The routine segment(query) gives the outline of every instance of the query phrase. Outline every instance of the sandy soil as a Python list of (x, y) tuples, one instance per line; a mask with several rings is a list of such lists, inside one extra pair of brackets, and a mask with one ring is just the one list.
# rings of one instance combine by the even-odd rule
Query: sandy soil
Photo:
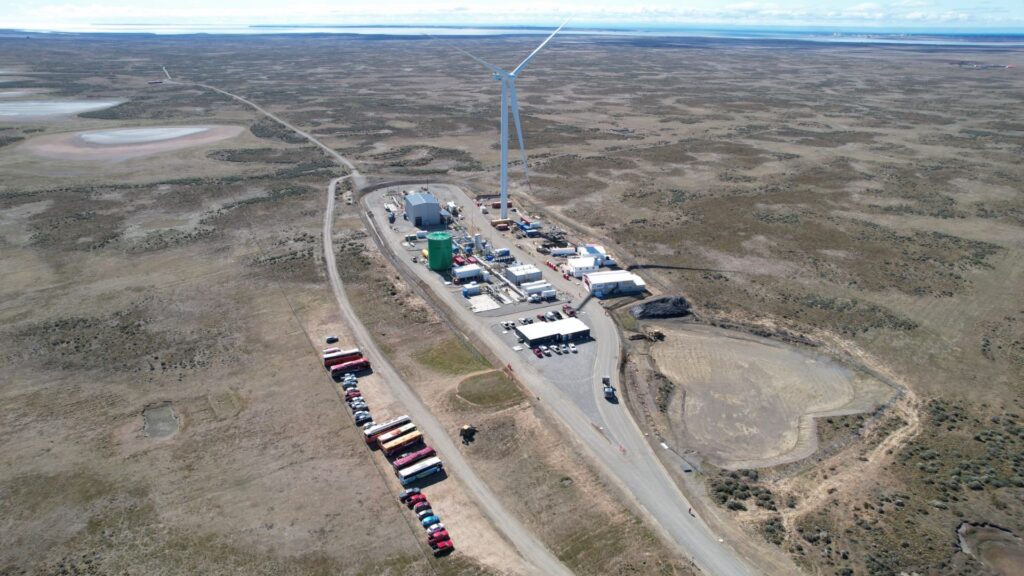
[[(24, 148), (37, 155), (60, 159), (108, 162), (118, 162), (180, 149), (206, 145), (237, 136), (245, 129), (240, 126), (220, 126), (212, 125), (203, 127), (204, 131), (179, 137), (126, 144), (99, 144), (86, 139), (95, 132), (80, 132), (50, 135), (35, 138), (24, 144)], [(187, 128), (167, 126), (166, 128)]]
[(975, 525), (967, 523), (958, 528), (959, 543), (964, 552), (980, 559), (985, 566), (994, 573), (1000, 576), (1012, 576), (1021, 574), (1024, 567), (1024, 541), (1009, 531), (993, 526)]
[(728, 468), (747, 468), (773, 465), (802, 459), (813, 453), (817, 446), (813, 417), (869, 411), (890, 397), (891, 389), (874, 379), (854, 372), (822, 356), (814, 356), (782, 344), (709, 327), (661, 322), (658, 326), (666, 335), (666, 339), (652, 347), (652, 355), (659, 370), (678, 386), (669, 403), (668, 415), (678, 443), (701, 454), (716, 464)]

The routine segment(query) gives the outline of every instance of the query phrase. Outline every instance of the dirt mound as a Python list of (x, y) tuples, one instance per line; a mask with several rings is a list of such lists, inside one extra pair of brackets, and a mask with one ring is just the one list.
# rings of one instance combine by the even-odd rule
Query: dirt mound
[(660, 296), (640, 303), (630, 308), (629, 312), (634, 318), (641, 319), (658, 319), (682, 317), (692, 314), (690, 304), (683, 296)]

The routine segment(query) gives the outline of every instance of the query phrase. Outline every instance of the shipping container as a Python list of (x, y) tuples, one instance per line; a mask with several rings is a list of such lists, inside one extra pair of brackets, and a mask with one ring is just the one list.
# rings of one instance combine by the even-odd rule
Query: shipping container
[(540, 292), (540, 296), (545, 299), (554, 299), (557, 297), (557, 293), (555, 289), (551, 289)]

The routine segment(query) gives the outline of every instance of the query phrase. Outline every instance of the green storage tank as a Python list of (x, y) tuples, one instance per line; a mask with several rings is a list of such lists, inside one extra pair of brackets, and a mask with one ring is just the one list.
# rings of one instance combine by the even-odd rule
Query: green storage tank
[(452, 247), (452, 237), (450, 233), (446, 232), (433, 232), (427, 235), (428, 247), (428, 262), (430, 270), (439, 271), (448, 271), (452, 266), (452, 260), (453, 256)]

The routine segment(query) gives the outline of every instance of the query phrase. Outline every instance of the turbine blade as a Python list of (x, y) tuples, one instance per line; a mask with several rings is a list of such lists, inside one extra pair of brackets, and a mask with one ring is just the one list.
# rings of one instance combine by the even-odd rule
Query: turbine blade
[(496, 73), (502, 76), (509, 76), (508, 72), (497, 66), (483, 60), (463, 49), (437, 37), (424, 33), (424, 36), (442, 43), (449, 47), (466, 55)]
[(524, 177), (528, 188), (530, 188), (527, 165), (527, 157), (524, 145), (524, 137), (521, 125), (519, 111), (519, 106), (514, 81), (514, 79), (509, 81), (510, 85), (511, 102), (511, 106), (515, 129), (516, 130)]
[(553, 32), (532, 52), (511, 72), (511, 75), (516, 76), (529, 62), (565, 25), (569, 22), (569, 18), (568, 18)]

